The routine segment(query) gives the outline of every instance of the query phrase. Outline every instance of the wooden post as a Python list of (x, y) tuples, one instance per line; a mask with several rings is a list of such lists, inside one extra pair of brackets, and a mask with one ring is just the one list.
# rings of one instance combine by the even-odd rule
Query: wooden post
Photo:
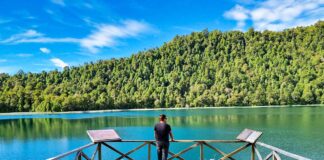
[(148, 143), (148, 160), (151, 160), (151, 143)]
[(252, 144), (251, 149), (251, 160), (255, 160), (255, 144)]
[(101, 143), (98, 143), (98, 160), (102, 160), (102, 156), (101, 147)]
[(80, 150), (77, 154), (77, 160), (81, 160), (82, 158), (82, 156), (80, 155), (82, 155)]
[(204, 152), (203, 143), (200, 143), (200, 160), (204, 160)]

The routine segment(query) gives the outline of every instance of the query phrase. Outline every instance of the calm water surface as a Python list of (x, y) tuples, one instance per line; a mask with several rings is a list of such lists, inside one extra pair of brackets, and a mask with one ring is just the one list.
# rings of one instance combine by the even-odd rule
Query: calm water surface
[[(324, 107), (316, 107), (311, 107), (238, 108), (206, 109), (176, 110), (134, 111), (95, 113), (67, 114), (12, 115), (4, 115), (0, 116), (0, 155), (1, 159), (45, 159), (89, 143), (90, 141), (85, 130), (94, 129), (106, 129), (111, 128), (116, 130), (122, 139), (153, 139), (153, 127), (157, 120), (158, 115), (164, 112), (168, 117), (168, 122), (172, 127), (176, 139), (234, 139), (245, 127), (264, 132), (260, 141), (312, 159), (324, 159)], [(184, 158), (196, 160), (199, 156), (199, 147), (183, 155)], [(112, 145), (126, 152), (140, 144), (131, 144), (123, 145), (115, 143)], [(205, 154), (205, 160), (221, 158), (218, 154), (206, 149)], [(131, 155), (136, 159), (146, 159), (147, 148), (143, 148), (142, 151)], [(171, 150), (176, 152), (192, 144), (171, 144)], [(216, 146), (227, 152), (232, 151), (238, 145), (222, 145), (216, 144)], [(109, 159), (118, 156), (105, 148), (104, 155)], [(249, 159), (247, 156), (250, 150), (245, 151), (235, 157), (239, 159)], [(155, 150), (152, 150), (152, 158), (155, 159)]]

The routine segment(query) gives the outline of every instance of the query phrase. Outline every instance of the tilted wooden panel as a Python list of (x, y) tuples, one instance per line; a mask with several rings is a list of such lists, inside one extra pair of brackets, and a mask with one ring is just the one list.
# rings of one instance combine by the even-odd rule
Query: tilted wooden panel
[(118, 134), (117, 134), (115, 130), (111, 129), (106, 129), (108, 130), (88, 130), (87, 132), (89, 136), (93, 143), (94, 142), (98, 142), (115, 141), (121, 141), (121, 139)]
[(262, 132), (257, 131), (248, 129), (244, 129), (237, 137), (236, 139), (251, 143), (255, 143), (257, 140), (262, 134)]

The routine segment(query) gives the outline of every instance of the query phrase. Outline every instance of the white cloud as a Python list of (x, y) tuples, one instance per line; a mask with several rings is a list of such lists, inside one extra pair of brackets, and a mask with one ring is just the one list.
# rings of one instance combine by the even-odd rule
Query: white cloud
[(49, 9), (45, 9), (45, 13), (46, 12), (51, 15), (52, 15), (56, 14), (51, 10)]
[(30, 29), (31, 30), (28, 30), (22, 33), (13, 35), (10, 37), (4, 40), (0, 41), (0, 43), (14, 43), (20, 40), (27, 39), (35, 38), (43, 36), (44, 35), (34, 30)]
[(225, 12), (224, 16), (227, 18), (234, 19), (234, 20), (243, 21), (247, 19), (248, 19), (248, 13), (249, 11), (243, 7), (239, 5), (236, 5), (235, 7), (230, 10), (226, 12)]
[(43, 47), (44, 48), (40, 48), (40, 51), (43, 53), (48, 54), (52, 51), (50, 49)]
[(29, 57), (34, 56), (32, 54), (24, 53), (20, 53), (16, 55), (19, 57)]
[(0, 63), (7, 62), (7, 59), (0, 59)]
[(67, 66), (69, 66), (69, 65), (60, 59), (58, 58), (53, 58), (49, 60), (55, 65), (55, 66), (63, 68)]
[(239, 5), (236, 5), (235, 7), (230, 10), (226, 12), (225, 12), (224, 16), (229, 19), (233, 19), (237, 21), (238, 21), (237, 24), (237, 29), (242, 29), (245, 25), (245, 19), (246, 21), (249, 17), (249, 11), (243, 7)]
[(65, 6), (66, 5), (64, 1), (65, 0), (51, 0), (51, 2), (58, 5)]
[(37, 37), (42, 36), (42, 34), (37, 32), (38, 31), (32, 30), (28, 30), (24, 33), (20, 35), (22, 36), (29, 37)]
[(22, 39), (15, 41), (15, 43), (79, 43), (80, 40), (76, 38), (68, 38), (70, 37), (64, 38), (56, 38), (42, 37), (37, 37), (39, 38)]
[(78, 44), (82, 47), (88, 49), (90, 52), (95, 53), (101, 48), (106, 47), (112, 47), (118, 44), (118, 40), (124, 38), (136, 37), (140, 35), (139, 34), (150, 31), (152, 30), (150, 26), (146, 23), (133, 20), (126, 20), (121, 23), (121, 25), (114, 25), (106, 24), (98, 25), (94, 31), (90, 34), (84, 38), (74, 38), (68, 37), (58, 38), (46, 37), (45, 35), (34, 30), (28, 30), (23, 33), (13, 35), (10, 37), (1, 41), (0, 39), (0, 44), (9, 44), (32, 43), (73, 43)]
[(80, 41), (80, 39), (67, 37), (63, 38), (55, 38), (45, 37), (44, 34), (43, 34), (31, 29), (32, 30), (28, 30), (25, 32), (13, 35), (10, 37), (4, 40), (0, 41), (0, 43), (7, 44), (11, 44), (28, 43), (79, 43)]
[(252, 20), (257, 21), (262, 21), (260, 20), (269, 21), (273, 21), (277, 19), (276, 15), (275, 15), (274, 11), (271, 10), (267, 8), (258, 8), (254, 10), (253, 10), (250, 12)]
[(93, 52), (93, 53), (97, 52), (99, 48), (107, 47), (111, 47), (115, 45), (116, 45), (117, 41), (118, 38), (122, 38), (133, 37), (137, 36), (138, 34), (149, 30), (151, 28), (145, 23), (144, 23), (132, 20), (127, 20), (129, 21), (125, 21), (119, 26), (113, 25), (109, 25), (103, 24), (105, 25), (100, 25), (96, 28), (98, 29), (94, 31), (90, 35), (85, 38), (81, 39), (80, 43), (82, 47), (89, 49), (89, 51)]
[(237, 27), (244, 27), (247, 20), (250, 20), (252, 23), (254, 28), (258, 30), (275, 30), (275, 31), (283, 29), (302, 25), (303, 26), (308, 25), (317, 21), (324, 19), (323, 8), (324, 0), (267, 0), (267, 1), (255, 3), (255, 6), (248, 8), (243, 6), (237, 5), (228, 11), (224, 12), (224, 17), (237, 21)]

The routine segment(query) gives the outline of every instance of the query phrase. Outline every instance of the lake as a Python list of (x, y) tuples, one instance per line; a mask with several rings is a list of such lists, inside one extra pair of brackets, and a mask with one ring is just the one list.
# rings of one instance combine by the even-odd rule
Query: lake
[[(153, 131), (153, 126), (158, 120), (158, 116), (163, 113), (168, 116), (168, 122), (171, 126), (176, 139), (234, 139), (244, 128), (248, 128), (264, 132), (260, 141), (280, 148), (290, 152), (304, 156), (313, 159), (324, 159), (324, 107), (320, 106), (301, 106), (299, 107), (290, 107), (218, 108), (168, 110), (131, 111), (87, 113), (51, 114), (15, 115), (0, 115), (0, 155), (1, 159), (44, 159), (49, 158), (86, 144), (91, 142), (85, 130), (94, 129), (115, 129), (122, 138), (126, 140), (145, 139), (149, 140), (154, 138)], [(199, 156), (199, 147), (183, 155), (187, 159), (197, 160)], [(139, 144), (117, 144), (112, 144), (126, 152)], [(191, 144), (177, 144), (171, 143), (171, 150), (176, 152)], [(227, 152), (233, 151), (237, 146), (215, 144), (216, 146)], [(142, 152), (137, 152), (132, 156), (136, 159), (146, 159), (147, 150), (143, 149)], [(205, 155), (205, 159), (220, 158), (217, 153), (206, 150)], [(247, 151), (237, 155), (237, 159), (249, 159), (245, 156), (251, 152), (249, 148)], [(103, 149), (104, 156), (115, 156), (111, 150)], [(155, 148), (153, 147), (152, 158), (156, 160)]]

